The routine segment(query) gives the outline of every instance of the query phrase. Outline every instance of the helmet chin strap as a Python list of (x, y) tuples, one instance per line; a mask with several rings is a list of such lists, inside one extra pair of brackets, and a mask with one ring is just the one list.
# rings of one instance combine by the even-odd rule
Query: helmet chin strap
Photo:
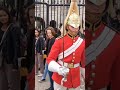
[(68, 34), (72, 37), (74, 37), (78, 35), (78, 32), (74, 33), (72, 31), (68, 30)]

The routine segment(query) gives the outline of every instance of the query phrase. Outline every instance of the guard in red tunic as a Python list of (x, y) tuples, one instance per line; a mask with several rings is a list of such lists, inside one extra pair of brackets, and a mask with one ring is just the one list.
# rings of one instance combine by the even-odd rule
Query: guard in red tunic
[[(85, 73), (86, 85), (86, 90), (120, 90), (120, 53), (120, 42), (119, 44), (120, 38), (120, 34), (116, 33), (113, 29), (109, 28), (108, 26), (103, 23), (101, 19), (102, 19), (103, 13), (105, 13), (108, 8), (111, 8), (111, 0), (86, 0), (86, 28), (85, 32), (86, 52), (86, 64)], [(109, 85), (109, 89), (108, 87)], [(109, 6), (106, 6), (107, 5)]]
[[(84, 74), (85, 72), (84, 68), (85, 64), (85, 53), (84, 55), (85, 44), (84, 40), (79, 36), (78, 35), (80, 24), (81, 24), (80, 21), (79, 13), (76, 0), (72, 0), (71, 3), (70, 8), (68, 12), (68, 14), (65, 20), (64, 25), (61, 30), (62, 32), (63, 37), (56, 39), (55, 43), (54, 43), (50, 52), (47, 59), (48, 67), (48, 69), (54, 73), (52, 77), (52, 78), (54, 81), (54, 90), (78, 90), (82, 89), (80, 87), (81, 83), (80, 80), (83, 75), (83, 79), (84, 78)], [(82, 65), (82, 76), (81, 75), (80, 65)]]

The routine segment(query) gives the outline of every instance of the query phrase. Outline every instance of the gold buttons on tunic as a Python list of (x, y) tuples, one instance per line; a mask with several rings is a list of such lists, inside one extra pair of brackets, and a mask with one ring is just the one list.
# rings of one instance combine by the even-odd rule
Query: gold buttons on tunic
[(95, 72), (91, 73), (91, 77), (94, 78), (95, 77), (95, 73), (93, 73)]
[(94, 81), (92, 80), (88, 83), (91, 85), (93, 85)]
[(74, 62), (74, 60), (71, 61)]
[(96, 41), (94, 40), (90, 41), (93, 43)]
[(87, 90), (91, 90), (90, 86), (89, 88), (88, 86)]
[(72, 58), (75, 59), (75, 57)]
[(75, 53), (72, 54), (75, 55)]
[(93, 69), (95, 69), (96, 65), (95, 67), (95, 64), (92, 64), (91, 67)]
[(73, 52), (73, 58), (72, 62), (74, 62), (75, 56), (75, 52)]
[(92, 36), (95, 37), (95, 33), (92, 33)]

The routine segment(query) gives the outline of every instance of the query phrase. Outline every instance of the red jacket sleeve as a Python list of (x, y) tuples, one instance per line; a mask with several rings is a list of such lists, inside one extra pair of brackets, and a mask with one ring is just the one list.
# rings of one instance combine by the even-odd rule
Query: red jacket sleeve
[(81, 65), (84, 69), (85, 67), (85, 39), (82, 44), (82, 47), (83, 51), (81, 57)]
[(112, 68), (111, 73), (110, 71), (111, 79), (111, 84), (110, 82), (111, 86), (111, 90), (120, 90), (120, 83), (119, 85), (120, 81), (120, 44), (118, 43), (116, 43), (120, 40), (120, 36), (118, 34), (118, 36), (115, 43), (113, 43), (117, 46), (115, 46), (116, 52), (114, 55), (116, 55), (116, 57), (111, 68)]
[(85, 67), (85, 47), (84, 49), (81, 56), (81, 65), (84, 69)]
[(120, 81), (120, 56), (118, 56), (113, 64), (111, 74), (111, 90), (120, 90), (120, 83), (119, 85)]

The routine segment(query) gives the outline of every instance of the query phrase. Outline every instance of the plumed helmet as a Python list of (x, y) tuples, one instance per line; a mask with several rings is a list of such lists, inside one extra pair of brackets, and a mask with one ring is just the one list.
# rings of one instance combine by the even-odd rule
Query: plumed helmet
[(71, 0), (70, 9), (69, 7), (68, 13), (64, 21), (64, 26), (62, 26), (60, 32), (61, 30), (61, 34), (62, 36), (66, 35), (66, 34), (67, 30), (66, 32), (67, 25), (71, 25), (72, 27), (77, 28), (81, 25), (80, 20), (79, 11), (77, 3), (77, 0)]

